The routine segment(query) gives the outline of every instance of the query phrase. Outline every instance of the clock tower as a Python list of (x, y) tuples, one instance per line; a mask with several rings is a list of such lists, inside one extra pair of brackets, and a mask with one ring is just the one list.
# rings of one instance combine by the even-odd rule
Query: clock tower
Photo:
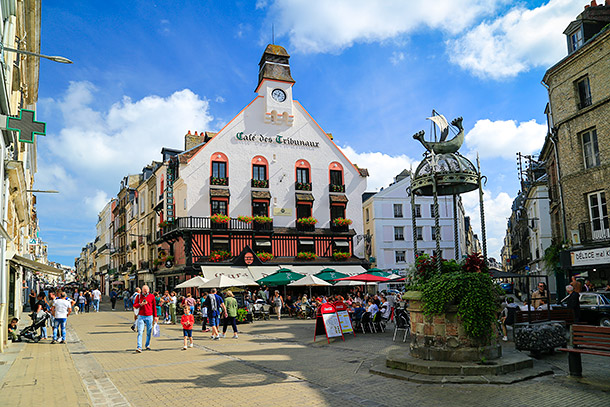
[(295, 82), (291, 76), (290, 71), (289, 60), (290, 56), (283, 47), (272, 44), (268, 44), (259, 63), (259, 72), (258, 85), (256, 91), (258, 95), (263, 97), (265, 101), (265, 112), (264, 122), (273, 124), (292, 126), (294, 120), (293, 111), (292, 86)]

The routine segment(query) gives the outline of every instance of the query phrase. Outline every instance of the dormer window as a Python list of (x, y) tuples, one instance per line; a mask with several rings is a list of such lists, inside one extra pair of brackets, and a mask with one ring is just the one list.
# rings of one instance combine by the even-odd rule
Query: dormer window
[(580, 28), (569, 36), (570, 46), (570, 53), (575, 51), (582, 47), (583, 43), (582, 27), (578, 27)]

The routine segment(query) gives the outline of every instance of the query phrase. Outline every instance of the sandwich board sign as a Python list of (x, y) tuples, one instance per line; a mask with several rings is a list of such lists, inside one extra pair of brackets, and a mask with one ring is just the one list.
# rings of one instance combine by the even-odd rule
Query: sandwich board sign
[(317, 316), (314, 337), (314, 341), (316, 340), (316, 336), (324, 333), (327, 338), (327, 342), (330, 343), (329, 339), (333, 337), (340, 337), (345, 341), (339, 320), (334, 305), (326, 303), (328, 304), (322, 304), (319, 311), (321, 313)]
[(339, 301), (334, 303), (334, 304), (341, 329), (344, 335), (345, 334), (351, 333), (355, 334), (352, 324), (351, 319), (347, 310), (347, 306), (343, 302)]

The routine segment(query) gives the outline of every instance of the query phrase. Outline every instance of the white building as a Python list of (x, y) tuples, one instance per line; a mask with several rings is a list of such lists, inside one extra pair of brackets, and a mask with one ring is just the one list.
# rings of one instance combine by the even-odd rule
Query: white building
[[(294, 81), (290, 75), (289, 56), (283, 47), (268, 44), (259, 64), (259, 78), (255, 98), (222, 129), (217, 133), (202, 132), (199, 143), (186, 151), (163, 165), (167, 173), (157, 177), (159, 191), (166, 191), (161, 220), (171, 223), (162, 234), (177, 266), (184, 265), (183, 270), (197, 273), (200, 266), (208, 262), (210, 252), (227, 249), (234, 257), (248, 245), (256, 252), (270, 252), (283, 265), (295, 263), (298, 253), (306, 252), (315, 254), (315, 260), (306, 264), (332, 264), (334, 252), (349, 253), (352, 262), (359, 262), (364, 253), (364, 243), (352, 237), (363, 234), (361, 196), (365, 190), (367, 172), (350, 162), (333, 141), (331, 135), (326, 133), (293, 96)], [(273, 218), (273, 223), (257, 229), (253, 225), (239, 220), (240, 216), (265, 216)], [(228, 215), (232, 220), (225, 226), (214, 224), (209, 217), (216, 214)], [(340, 226), (333, 221), (338, 218), (352, 220), (351, 226)], [(310, 217), (316, 218), (315, 227), (296, 220)], [(184, 241), (184, 229), (193, 231)], [(189, 132), (187, 140), (193, 137)]]
[[(546, 175), (544, 175), (534, 183), (527, 191), (527, 196), (523, 205), (526, 212), (529, 232), (528, 241), (529, 239), (530, 260), (529, 264), (530, 272), (534, 274), (539, 274), (552, 276), (553, 270), (549, 270), (545, 263), (544, 258), (545, 250), (552, 245), (552, 233), (548, 189)], [(549, 278), (550, 292), (556, 292), (556, 278)]]
[(116, 199), (111, 199), (98, 214), (98, 221), (96, 227), (96, 234), (95, 245), (97, 249), (95, 254), (96, 258), (96, 273), (99, 277), (100, 285), (101, 289), (105, 290), (104, 293), (110, 293), (109, 280), (107, 277), (107, 273), (110, 267), (110, 255), (112, 244), (112, 206)]
[[(405, 170), (395, 178), (394, 183), (379, 192), (364, 198), (363, 207), (364, 225), (365, 235), (370, 235), (370, 247), (366, 256), (374, 266), (385, 271), (397, 271), (403, 273), (414, 263), (412, 213), (411, 200), (407, 193), (411, 179), (410, 171)], [(418, 252), (432, 255), (436, 247), (432, 197), (417, 196), (415, 200), (416, 234)], [(438, 196), (440, 223), (442, 257), (446, 259), (455, 259), (453, 200), (451, 196)], [(459, 196), (457, 202), (459, 253), (456, 259), (460, 260), (465, 251), (464, 243), (460, 237), (464, 235), (464, 211)]]

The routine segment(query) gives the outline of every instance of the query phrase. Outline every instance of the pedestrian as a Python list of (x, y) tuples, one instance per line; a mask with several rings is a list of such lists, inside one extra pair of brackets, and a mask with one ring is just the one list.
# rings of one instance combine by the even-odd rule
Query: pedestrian
[(37, 298), (37, 293), (33, 290), (31, 290), (29, 294), (29, 303), (31, 312), (35, 312), (36, 308)]
[(92, 301), (92, 296), (90, 291), (88, 290), (86, 290), (84, 295), (85, 299), (85, 310), (88, 314), (89, 313)]
[(56, 344), (61, 330), (61, 339), (58, 343), (65, 343), (66, 335), (66, 329), (67, 319), (71, 312), (72, 311), (71, 302), (66, 299), (66, 293), (61, 291), (60, 297), (54, 301), (51, 311), (55, 319), (54, 327), (53, 332), (53, 339), (51, 344)]
[[(102, 295), (100, 291), (96, 288), (95, 288), (91, 294), (92, 295), (94, 311), (99, 313), (99, 307), (101, 300)], [(115, 293), (115, 303), (116, 301), (116, 291)], [(113, 304), (113, 308), (114, 310), (114, 306)]]
[(283, 298), (281, 297), (280, 293), (276, 289), (275, 294), (273, 300), (273, 305), (274, 305), (278, 320), (281, 320), (281, 311), (284, 304)]
[(136, 353), (142, 353), (142, 338), (145, 328), (147, 333), (146, 344), (146, 350), (150, 350), (150, 344), (152, 333), (153, 323), (158, 323), (158, 317), (155, 298), (149, 291), (149, 287), (145, 284), (142, 288), (141, 294), (136, 297), (134, 303), (134, 309), (138, 309), (137, 326), (137, 330), (138, 332)]
[(170, 298), (170, 302), (169, 309), (171, 322), (172, 324), (176, 324), (176, 311), (177, 301), (177, 296), (176, 292), (172, 291)]
[(576, 277), (577, 276), (573, 276), (572, 275), (570, 284), (573, 288), (573, 289), (576, 293), (580, 293), (582, 290), (582, 283), (577, 280)]
[[(55, 293), (50, 291), (49, 296), (49, 301), (48, 299), (49, 308), (52, 306), (56, 298), (57, 298)], [(50, 316), (49, 320), (48, 320), (50, 328), (52, 332), (55, 323), (55, 319), (53, 313), (49, 312)], [(70, 300), (71, 306), (74, 307), (75, 302), (72, 300)]]
[(566, 300), (566, 307), (572, 310), (574, 315), (574, 323), (578, 323), (580, 319), (580, 297), (579, 293), (577, 293), (572, 285), (566, 285), (566, 289), (568, 296)]
[(210, 332), (210, 329), (206, 327), (206, 322), (208, 322), (208, 309), (205, 303), (208, 296), (208, 292), (204, 292), (200, 300), (202, 315), (202, 331), (205, 332)]
[(170, 311), (171, 297), (169, 293), (170, 292), (166, 290), (162, 298), (163, 298), (163, 309), (164, 323), (166, 324), (170, 324)]
[(238, 339), (238, 332), (236, 323), (236, 319), (238, 311), (238, 304), (231, 290), (227, 290), (225, 298), (226, 315), (224, 319), (223, 327), (223, 331), (220, 337), (224, 339), (227, 329), (229, 321), (232, 325), (233, 333), (233, 339)]
[[(44, 293), (41, 292), (37, 297), (37, 301), (35, 305), (34, 311), (37, 315), (37, 319), (38, 318), (45, 315), (44, 314), (49, 308), (48, 304), (45, 299)], [(46, 325), (40, 328), (40, 332), (42, 340), (43, 339), (47, 339), (47, 332)]]
[(190, 312), (190, 307), (186, 306), (184, 308), (184, 313), (181, 318), (181, 322), (183, 329), (184, 341), (184, 345), (183, 350), (187, 350), (187, 338), (190, 342), (189, 347), (193, 348), (193, 339), (192, 334), (194, 323), (194, 316)]
[[(137, 308), (133, 307), (134, 315), (134, 321), (131, 327), (132, 331), (136, 332), (137, 326), (137, 319), (139, 311)], [(133, 305), (135, 302), (136, 298), (140, 295), (141, 289), (137, 286), (133, 295), (132, 295), (130, 299), (130, 303)]]
[(533, 293), (531, 299), (532, 297), (532, 304), (533, 308), (537, 309), (541, 304), (542, 299), (547, 300), (544, 302), (548, 302), (548, 290), (547, 292), (545, 283), (541, 282), (538, 285), (538, 290)]
[(185, 300), (185, 304), (190, 307), (191, 313), (192, 314), (194, 314), (195, 310), (196, 300), (192, 297), (191, 293), (187, 293), (186, 299)]
[(208, 318), (212, 333), (211, 339), (215, 340), (219, 340), (219, 333), (218, 329), (219, 325), (219, 319), (221, 315), (227, 316), (225, 305), (222, 297), (217, 294), (215, 288), (212, 288), (209, 294), (206, 299), (205, 304), (208, 309)]
[[(115, 289), (113, 288), (110, 293), (110, 297), (111, 303), (112, 311), (115, 311), (116, 302), (118, 297), (118, 295)], [(98, 308), (99, 310), (99, 306), (98, 304)]]
[(87, 303), (86, 292), (85, 293), (81, 292), (80, 296), (78, 298), (78, 304), (79, 310), (81, 313), (85, 312), (87, 307)]
[(157, 313), (158, 318), (163, 318), (163, 306), (164, 302), (159, 292), (155, 292), (154, 294), (156, 303)]
[(131, 308), (130, 297), (131, 295), (129, 291), (125, 288), (126, 289), (122, 292), (122, 296), (124, 303), (124, 310), (127, 311)]

